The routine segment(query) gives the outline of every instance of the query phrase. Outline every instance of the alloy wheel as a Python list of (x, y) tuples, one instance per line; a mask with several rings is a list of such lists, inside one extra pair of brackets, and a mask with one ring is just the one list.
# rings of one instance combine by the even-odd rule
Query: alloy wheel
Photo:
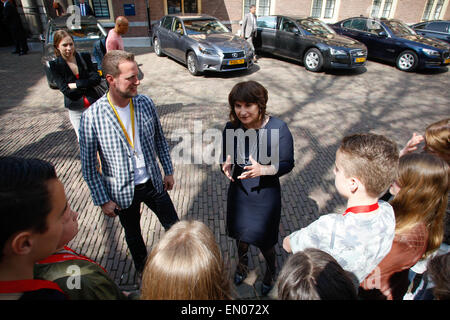
[(319, 58), (318, 54), (314, 52), (311, 52), (307, 54), (306, 59), (306, 63), (308, 68), (311, 69), (316, 69), (319, 64)]

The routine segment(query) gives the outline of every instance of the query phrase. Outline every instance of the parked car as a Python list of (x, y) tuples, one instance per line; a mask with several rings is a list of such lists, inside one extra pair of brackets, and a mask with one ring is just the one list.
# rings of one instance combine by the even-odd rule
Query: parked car
[(69, 32), (72, 36), (74, 40), (76, 51), (80, 53), (83, 52), (89, 52), (94, 66), (97, 66), (97, 62), (92, 54), (94, 43), (100, 39), (106, 38), (107, 34), (101, 23), (97, 21), (95, 17), (91, 16), (81, 16), (80, 23), (78, 26), (74, 26), (68, 19), (72, 16), (68, 15), (64, 15), (48, 21), (44, 34), (42, 34), (40, 38), (43, 43), (42, 62), (47, 79), (50, 88), (58, 89), (50, 71), (50, 67), (49, 62), (55, 60), (56, 58), (53, 45), (53, 35), (58, 30), (63, 29)]
[(450, 43), (450, 21), (435, 20), (433, 21), (428, 21), (415, 24), (411, 26), (418, 34), (428, 37), (430, 37), (445, 41)]
[(159, 56), (167, 55), (180, 62), (186, 65), (190, 73), (194, 75), (198, 75), (207, 70), (211, 71), (224, 72), (238, 70), (245, 70), (251, 68), (253, 65), (254, 52), (248, 43), (243, 39), (231, 33), (229, 29), (216, 18), (211, 16), (203, 15), (166, 15), (153, 25), (152, 30), (152, 38), (155, 53)]
[(339, 35), (335, 31), (319, 20), (314, 18), (304, 18), (293, 16), (272, 15), (259, 17), (257, 21), (257, 36), (255, 40), (255, 50), (265, 52), (303, 62), (306, 69), (313, 72), (317, 72), (325, 68), (357, 68), (365, 65), (367, 56), (367, 49), (365, 45), (353, 39)]
[(434, 68), (448, 65), (450, 62), (449, 52), (450, 48), (447, 44), (441, 41), (419, 35), (407, 25), (400, 20), (392, 19), (374, 19), (363, 17), (355, 17), (340, 21), (330, 26), (339, 33), (351, 37), (364, 43), (368, 49), (368, 57), (395, 63), (398, 68), (403, 71), (412, 71), (418, 68)]

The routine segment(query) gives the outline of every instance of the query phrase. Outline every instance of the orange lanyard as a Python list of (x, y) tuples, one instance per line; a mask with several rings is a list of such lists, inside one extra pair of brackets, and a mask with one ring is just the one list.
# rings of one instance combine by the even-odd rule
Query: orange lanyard
[(132, 126), (132, 130), (133, 140), (132, 142), (122, 122), (118, 113), (110, 99), (109, 93), (108, 91), (107, 97), (108, 101), (114, 112), (125, 135), (128, 142), (133, 149), (134, 149), (135, 127), (134, 110), (134, 108), (133, 103), (131, 97), (130, 100), (130, 118)]

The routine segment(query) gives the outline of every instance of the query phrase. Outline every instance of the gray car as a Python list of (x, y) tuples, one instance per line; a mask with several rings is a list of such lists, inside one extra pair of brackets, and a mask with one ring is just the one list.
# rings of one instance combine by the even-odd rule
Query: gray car
[(227, 27), (216, 18), (204, 15), (166, 15), (152, 27), (152, 37), (155, 53), (159, 56), (167, 55), (177, 60), (186, 65), (190, 73), (194, 75), (198, 75), (207, 70), (212, 71), (223, 72), (237, 70), (246, 70), (253, 66), (253, 62), (254, 52), (248, 43), (243, 39), (231, 33)]
[(105, 39), (107, 35), (106, 31), (100, 23), (92, 16), (82, 16), (78, 26), (70, 24), (70, 15), (65, 15), (48, 21), (44, 34), (41, 35), (41, 40), (43, 43), (42, 62), (49, 86), (53, 89), (58, 89), (50, 71), (50, 67), (49, 62), (56, 59), (53, 44), (53, 36), (56, 31), (63, 29), (69, 32), (73, 36), (76, 51), (80, 53), (83, 52), (87, 52), (91, 54), (91, 58), (94, 66), (97, 66), (97, 62), (93, 54), (93, 47), (96, 42), (101, 39)]

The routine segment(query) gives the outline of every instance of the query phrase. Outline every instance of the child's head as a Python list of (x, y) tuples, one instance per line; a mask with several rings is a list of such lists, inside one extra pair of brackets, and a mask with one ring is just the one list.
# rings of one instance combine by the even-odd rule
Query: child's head
[(425, 145), (424, 150), (429, 153), (433, 153), (446, 161), (450, 166), (450, 118), (442, 120), (429, 125), (426, 129), (425, 134)]
[(444, 225), (444, 218), (447, 206), (449, 186), (449, 180), (450, 170), (448, 164), (440, 158), (431, 154), (425, 153), (411, 153), (401, 157), (399, 163), (399, 168), (398, 177), (391, 188), (391, 193), (395, 195), (394, 199), (391, 201), (396, 217), (396, 227), (397, 233), (409, 228), (420, 222), (424, 223), (427, 227), (429, 232), (428, 241), (427, 254), (439, 247), (443, 239)]
[(216, 242), (213, 234), (205, 224), (199, 221), (180, 221), (173, 225), (165, 234), (160, 241), (152, 251), (147, 260), (142, 279), (142, 290), (141, 299), (148, 300), (157, 300), (161, 299), (174, 300), (217, 300), (230, 298), (230, 291), (229, 278), (225, 271), (220, 249)]
[(352, 192), (355, 181), (359, 181), (364, 187), (367, 194), (372, 197), (378, 197), (384, 193), (392, 183), (396, 176), (398, 165), (399, 152), (395, 143), (381, 135), (366, 133), (356, 134), (345, 136), (336, 154), (336, 165), (335, 169), (336, 179), (336, 186), (338, 190), (343, 196), (347, 196)]
[(290, 256), (281, 270), (277, 280), (278, 298), (282, 300), (357, 300), (357, 294), (355, 285), (346, 272), (331, 255), (323, 251), (317, 249), (309, 248)]
[(435, 298), (439, 300), (450, 300), (450, 252), (445, 254), (436, 256), (428, 262), (427, 268), (427, 272), (428, 272), (434, 285), (433, 292)]
[(62, 234), (64, 224), (68, 218), (68, 207), (63, 186), (57, 177), (54, 167), (48, 162), (36, 159), (26, 159), (11, 157), (0, 158), (0, 262), (13, 256), (26, 256), (31, 261), (37, 261), (47, 257), (56, 250)]

